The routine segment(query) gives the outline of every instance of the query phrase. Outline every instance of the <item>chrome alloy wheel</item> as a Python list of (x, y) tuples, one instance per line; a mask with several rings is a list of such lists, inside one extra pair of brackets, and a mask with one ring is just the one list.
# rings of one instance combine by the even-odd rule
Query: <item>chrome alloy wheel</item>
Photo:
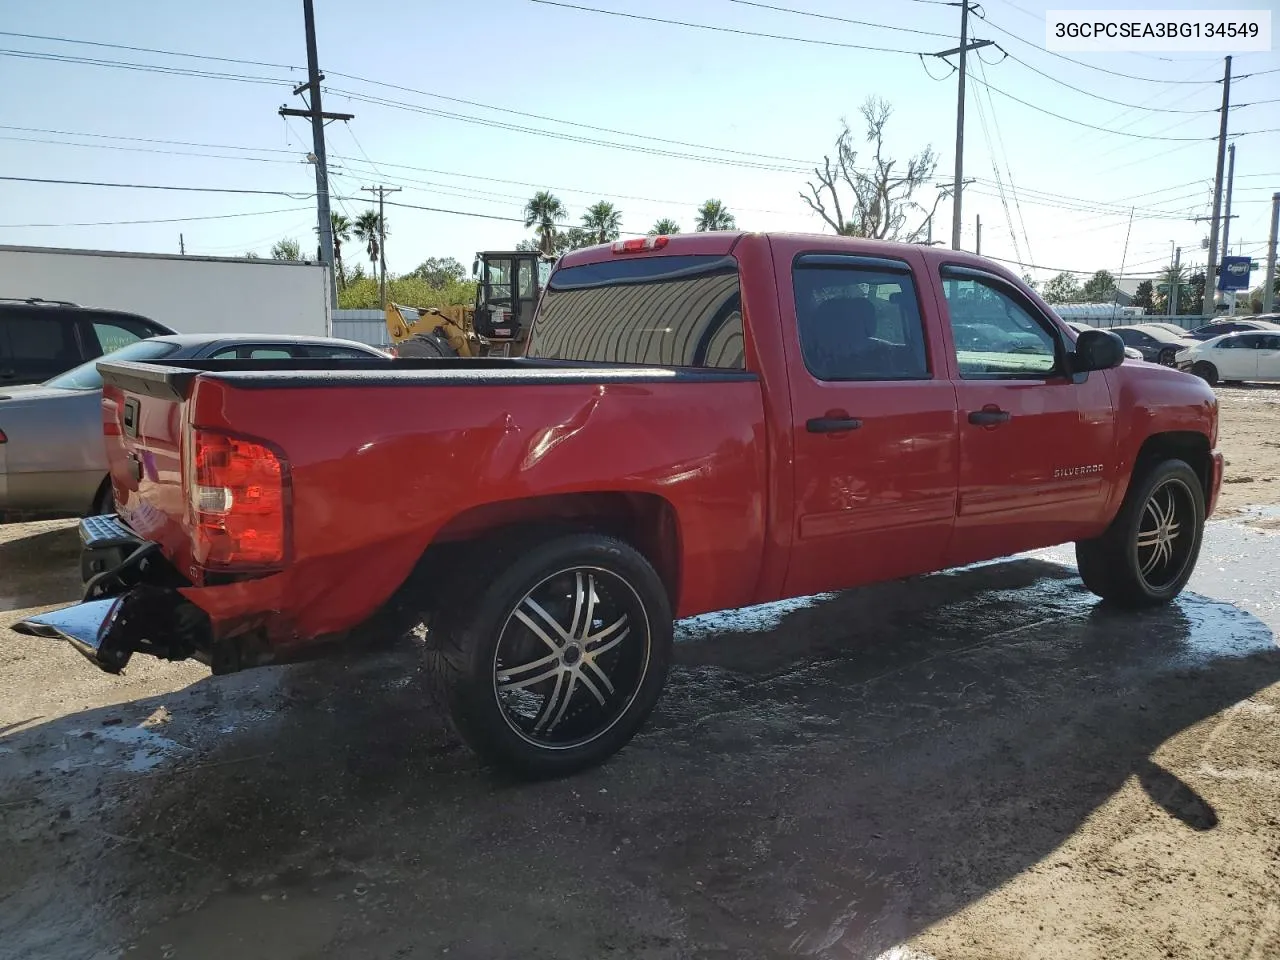
[(1150, 589), (1159, 591), (1175, 581), (1183, 574), (1191, 556), (1195, 540), (1194, 531), (1195, 516), (1192, 493), (1183, 480), (1171, 477), (1151, 492), (1143, 509), (1138, 529), (1136, 545), (1139, 574)]
[(564, 749), (580, 746), (604, 735), (622, 716), (638, 694), (649, 667), (651, 640), (647, 615), (636, 591), (621, 576), (597, 567), (574, 567), (545, 578), (527, 592), (506, 618), (495, 652), (493, 668), (494, 693), (507, 725), (527, 742), (546, 749)]

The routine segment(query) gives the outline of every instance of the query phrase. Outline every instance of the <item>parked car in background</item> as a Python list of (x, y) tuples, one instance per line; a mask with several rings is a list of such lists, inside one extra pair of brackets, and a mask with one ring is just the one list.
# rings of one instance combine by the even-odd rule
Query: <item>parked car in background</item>
[(1159, 326), (1144, 324), (1109, 328), (1114, 333), (1118, 335), (1126, 345), (1138, 351), (1145, 360), (1173, 367), (1178, 351), (1190, 344), (1185, 331), (1175, 334)]
[(1151, 327), (1156, 327), (1167, 331), (1177, 336), (1185, 338), (1189, 332), (1188, 328), (1179, 325), (1171, 322), (1144, 321), (1134, 326)]
[[(1078, 333), (1093, 329), (1098, 329), (1087, 324), (1073, 321), (1066, 321), (1067, 325)], [(1124, 350), (1125, 358), (1143, 360), (1143, 354), (1135, 348), (1125, 345)]]
[(1214, 385), (1220, 382), (1261, 381), (1280, 381), (1280, 326), (1273, 332), (1247, 331), (1227, 334), (1208, 341), (1195, 343), (1179, 353), (1175, 362), (1179, 369), (1192, 372)]
[(62, 301), (0, 299), (0, 388), (41, 383), (84, 362), (114, 351), (141, 339), (175, 333), (172, 329), (146, 317), (126, 312), (85, 307)]
[[(102, 381), (95, 358), (36, 386), (0, 387), (0, 517), (17, 512), (24, 514), (79, 515), (112, 510), (101, 406)], [(146, 360), (150, 359), (271, 360), (306, 358), (336, 360), (387, 357), (384, 351), (354, 341), (294, 336), (246, 335), (237, 336), (215, 335), (174, 335), (137, 340), (107, 355), (112, 360)]]
[(1263, 317), (1245, 317), (1213, 320), (1190, 331), (1186, 335), (1189, 339), (1199, 341), (1206, 341), (1228, 333), (1251, 331), (1280, 331), (1280, 323), (1274, 322)]

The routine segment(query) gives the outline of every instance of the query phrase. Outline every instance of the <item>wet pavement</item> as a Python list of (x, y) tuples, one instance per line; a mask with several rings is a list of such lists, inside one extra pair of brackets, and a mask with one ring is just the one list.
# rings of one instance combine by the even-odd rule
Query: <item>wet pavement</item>
[[(1136, 614), (1111, 611), (1083, 590), (1067, 549), (832, 596), (685, 621), (667, 691), (648, 727), (606, 766), (560, 782), (516, 784), (481, 766), (444, 731), (428, 702), (412, 643), (333, 660), (213, 679), (190, 665), (153, 665), (110, 679), (51, 641), (0, 634), (0, 958), (273, 958), (723, 958), (1280, 957), (1280, 541), (1275, 533), (1211, 523), (1192, 588), (1170, 607)], [(4, 580), (9, 608), (59, 602), (57, 581), (26, 574)], [(66, 535), (52, 530), (39, 547), (65, 566)], [(0, 564), (29, 553), (0, 543)]]

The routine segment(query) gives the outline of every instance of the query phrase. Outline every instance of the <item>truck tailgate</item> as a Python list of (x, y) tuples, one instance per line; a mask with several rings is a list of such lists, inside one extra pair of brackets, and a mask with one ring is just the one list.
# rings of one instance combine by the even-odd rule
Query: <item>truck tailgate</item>
[(196, 377), (190, 370), (166, 377), (159, 374), (169, 368), (157, 367), (154, 374), (141, 364), (114, 365), (107, 361), (99, 366), (104, 380), (102, 411), (110, 477), (119, 514), (143, 539), (155, 541), (178, 570), (186, 573), (190, 564), (191, 542), (186, 522), (187, 498), (183, 478), (183, 426), (187, 419), (187, 406)]

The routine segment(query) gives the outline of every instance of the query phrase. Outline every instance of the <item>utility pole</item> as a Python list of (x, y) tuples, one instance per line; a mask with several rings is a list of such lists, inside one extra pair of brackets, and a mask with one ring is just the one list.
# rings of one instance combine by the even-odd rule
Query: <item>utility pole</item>
[[(1230, 220), (1232, 219), (1231, 208), (1233, 191), (1234, 165), (1236, 148), (1236, 144), (1229, 144), (1227, 148), (1228, 154), (1225, 206), (1222, 228), (1221, 251), (1224, 258), (1230, 254), (1229, 241)], [(1234, 316), (1236, 303), (1236, 291), (1231, 292), (1229, 315)]]
[(1232, 57), (1228, 55), (1225, 60), (1220, 126), (1215, 177), (1213, 207), (1209, 238), (1208, 261), (1205, 277), (1205, 291), (1202, 300), (1202, 314), (1211, 317), (1216, 313), (1218, 252), (1218, 233), (1222, 202), (1223, 179), (1230, 98), (1231, 67)]
[(981, 236), (982, 228), (980, 215), (976, 215), (975, 236), (975, 253), (979, 255), (981, 254)]
[(1170, 289), (1168, 293), (1169, 316), (1176, 316), (1180, 284), (1179, 280), (1180, 276), (1180, 258), (1181, 248), (1177, 247), (1175, 251), (1175, 255), (1173, 263), (1173, 270), (1170, 280)]
[(337, 307), (337, 288), (329, 195), (324, 125), (325, 120), (352, 120), (353, 114), (323, 112), (320, 85), (325, 76), (319, 72), (313, 4), (313, 0), (303, 0), (308, 67), (308, 81), (294, 88), (294, 96), (309, 91), (310, 97), (305, 111), (281, 106), (278, 112), (282, 116), (296, 116), (310, 119), (313, 137), (312, 161), (315, 165), (318, 228), (320, 243), (320, 260), (328, 267), (331, 305)]
[(185, 256), (185, 246), (184, 237), (182, 233), (180, 233), (180, 254)]
[(1280, 231), (1280, 193), (1274, 193), (1272, 200), (1272, 210), (1263, 296), (1263, 313), (1270, 313), (1274, 310), (1275, 299), (1274, 287), (1276, 278), (1277, 260), (1277, 236)]
[(385, 194), (398, 192), (403, 188), (390, 188), (381, 185), (374, 187), (362, 187), (361, 191), (374, 192), (378, 195), (379, 252), (380, 267), (379, 272), (379, 287), (381, 308), (385, 311), (386, 305), (386, 297), (385, 276), (386, 272), (385, 251), (385, 227), (384, 204)]
[(970, 11), (970, 0), (960, 0), (953, 4), (961, 7), (960, 47), (933, 54), (944, 59), (953, 54), (959, 54), (955, 166), (953, 184), (952, 248), (959, 251), (962, 217), (962, 200), (965, 88), (967, 69), (967, 52), (991, 45), (993, 41), (985, 40), (968, 42), (968, 18)]

